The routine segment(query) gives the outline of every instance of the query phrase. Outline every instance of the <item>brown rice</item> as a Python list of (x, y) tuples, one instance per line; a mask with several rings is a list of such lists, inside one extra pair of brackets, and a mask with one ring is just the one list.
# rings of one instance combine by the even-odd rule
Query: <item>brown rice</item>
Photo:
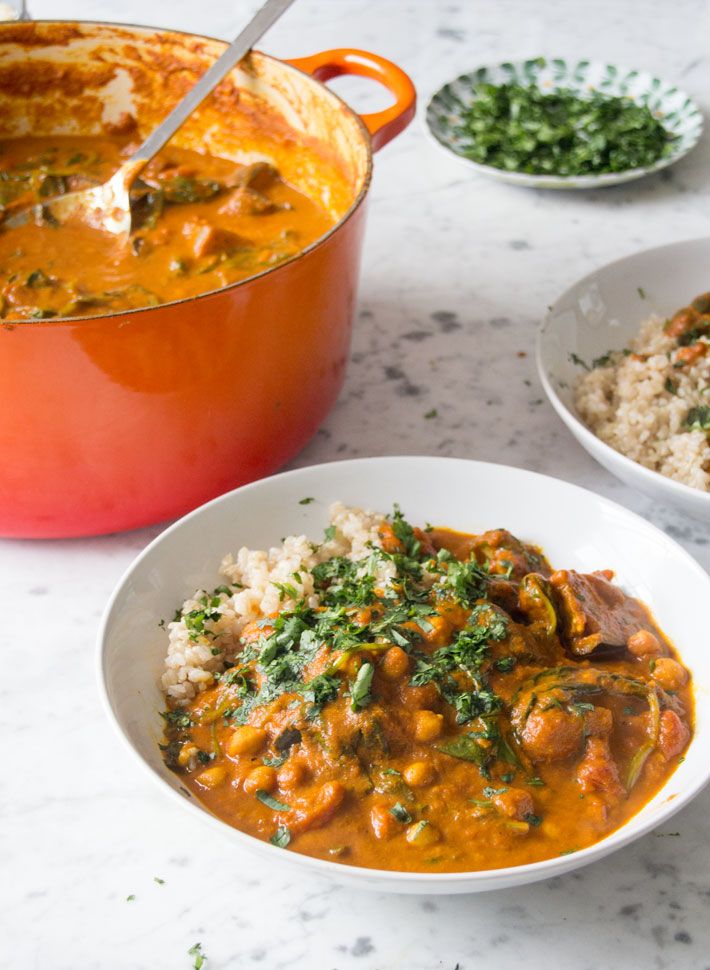
[(710, 404), (710, 355), (706, 355), (691, 365), (675, 368), (671, 353), (677, 346), (676, 340), (665, 333), (662, 320), (655, 315), (644, 321), (630, 347), (631, 352), (612, 353), (608, 363), (598, 365), (580, 379), (575, 389), (575, 403), (581, 418), (598, 437), (616, 450), (646, 467), (685, 484), (706, 491), (710, 491), (710, 443), (705, 431), (684, 429), (684, 423), (690, 408)]

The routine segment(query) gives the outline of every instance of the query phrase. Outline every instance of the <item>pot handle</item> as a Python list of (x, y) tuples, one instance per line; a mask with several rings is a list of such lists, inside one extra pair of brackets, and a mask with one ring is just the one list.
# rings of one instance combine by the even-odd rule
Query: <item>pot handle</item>
[(307, 57), (291, 59), (286, 62), (320, 81), (326, 81), (334, 77), (348, 74), (364, 76), (377, 81), (386, 87), (395, 98), (394, 104), (380, 111), (361, 115), (361, 119), (370, 132), (373, 151), (378, 150), (406, 128), (414, 116), (416, 107), (416, 93), (413, 83), (407, 74), (391, 61), (372, 53), (362, 50), (345, 48), (323, 51)]

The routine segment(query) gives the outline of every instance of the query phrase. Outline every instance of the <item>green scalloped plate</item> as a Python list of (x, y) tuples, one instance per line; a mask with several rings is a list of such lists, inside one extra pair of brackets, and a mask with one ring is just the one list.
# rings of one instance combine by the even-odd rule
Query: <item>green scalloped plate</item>
[[(475, 170), (507, 182), (530, 187), (556, 189), (582, 189), (609, 186), (640, 178), (667, 167), (686, 155), (699, 141), (703, 128), (703, 117), (696, 103), (683, 91), (676, 86), (644, 72), (591, 60), (568, 60), (561, 58), (536, 58), (483, 66), (446, 84), (435, 93), (427, 106), (426, 121), (428, 129), (436, 142)], [(536, 175), (510, 171), (476, 162), (465, 156), (472, 139), (460, 130), (465, 112), (475, 98), (474, 87), (481, 82), (496, 84), (510, 82), (535, 85), (547, 93), (562, 88), (585, 94), (596, 91), (615, 96), (628, 96), (640, 105), (647, 105), (674, 137), (670, 151), (651, 166), (595, 175), (575, 176)]]

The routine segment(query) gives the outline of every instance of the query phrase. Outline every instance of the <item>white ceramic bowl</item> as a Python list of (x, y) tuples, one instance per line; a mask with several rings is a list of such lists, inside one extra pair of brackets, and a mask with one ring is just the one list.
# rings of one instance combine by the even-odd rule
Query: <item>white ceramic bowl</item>
[(665, 318), (687, 304), (697, 295), (710, 289), (710, 237), (670, 244), (644, 251), (608, 264), (585, 277), (567, 290), (550, 308), (538, 333), (536, 354), (538, 371), (547, 396), (558, 414), (583, 447), (615, 476), (658, 501), (675, 507), (706, 522), (710, 522), (710, 494), (675, 481), (645, 467), (619, 453), (594, 435), (581, 420), (574, 405), (573, 388), (583, 371), (572, 355), (589, 362), (610, 350), (623, 348), (638, 331), (641, 321), (653, 313)]
[[(579, 487), (523, 470), (464, 460), (420, 457), (395, 457), (346, 461), (293, 471), (246, 486), (214, 500), (177, 522), (147, 547), (122, 578), (107, 607), (100, 629), (99, 680), (108, 715), (137, 759), (175, 803), (233, 843), (270, 858), (362, 888), (395, 892), (460, 893), (508, 887), (563, 873), (607, 855), (657, 826), (688, 802), (708, 781), (710, 766), (706, 753), (710, 740), (710, 658), (703, 607), (710, 597), (710, 578), (689, 555), (663, 533), (628, 510)], [(387, 512), (397, 500), (413, 522), (430, 522), (472, 532), (504, 526), (521, 537), (543, 547), (553, 564), (587, 571), (610, 566), (625, 589), (649, 603), (664, 631), (673, 639), (694, 676), (697, 695), (697, 730), (685, 759), (666, 785), (636, 817), (599, 843), (580, 852), (529, 865), (491, 871), (442, 874), (392, 872), (353, 867), (312, 858), (262, 842), (221, 822), (181, 787), (179, 778), (165, 767), (158, 747), (164, 703), (158, 685), (167, 638), (157, 624), (198, 587), (218, 584), (216, 568), (224, 553), (243, 545), (260, 548), (279, 542), (285, 534), (302, 532), (317, 538), (327, 522), (327, 504), (337, 499)], [(298, 500), (312, 495), (317, 501), (301, 506)]]

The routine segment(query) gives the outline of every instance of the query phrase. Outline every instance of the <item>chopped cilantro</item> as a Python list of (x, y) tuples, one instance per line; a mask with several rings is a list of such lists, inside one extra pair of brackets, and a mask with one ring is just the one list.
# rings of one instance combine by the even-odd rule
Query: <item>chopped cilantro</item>
[(165, 721), (168, 726), (179, 729), (186, 729), (192, 726), (193, 722), (189, 713), (183, 707), (178, 707), (171, 711), (167, 711), (161, 712), (161, 716)]
[(326, 674), (320, 674), (313, 678), (305, 684), (301, 691), (305, 699), (311, 702), (311, 706), (308, 710), (306, 716), (310, 721), (319, 715), (325, 705), (337, 697), (341, 682), (337, 676)]
[(590, 368), (589, 365), (581, 358), (575, 353), (571, 352), (568, 356), (569, 360), (577, 366), (580, 366), (589, 372)]
[(279, 597), (282, 601), (288, 598), (295, 600), (297, 600), (299, 596), (298, 590), (291, 584), (272, 581), (272, 585), (279, 591)]
[(193, 970), (202, 970), (204, 964), (207, 959), (206, 955), (202, 952), (202, 945), (199, 941), (188, 950), (188, 955), (194, 958)]
[(352, 710), (356, 712), (360, 711), (370, 703), (371, 699), (371, 688), (374, 672), (374, 667), (372, 663), (366, 661), (359, 669), (350, 689), (351, 705)]
[(402, 543), (406, 556), (416, 559), (419, 555), (421, 551), (421, 541), (416, 537), (413, 527), (405, 519), (398, 505), (395, 503), (393, 514), (391, 518), (391, 526), (396, 538)]
[[(473, 99), (456, 131), (462, 145), (460, 153), (478, 163), (505, 170), (537, 175), (552, 174), (564, 177), (623, 171), (652, 165), (670, 151), (674, 138), (647, 105), (638, 104), (628, 97), (613, 96), (597, 90), (579, 92), (565, 87), (544, 91), (531, 80), (525, 85), (511, 81), (498, 85), (480, 82), (473, 87)], [(545, 65), (545, 58), (539, 58), (539, 69)]]
[(399, 801), (395, 805), (390, 808), (390, 814), (398, 821), (404, 824), (408, 824), (412, 821), (412, 817), (406, 808)]
[(299, 502), (300, 505), (307, 505), (312, 503), (315, 501), (314, 497), (309, 496), (301, 499)]
[(438, 417), (438, 411), (436, 408), (432, 408), (432, 409), (425, 413), (424, 416), (425, 419), (428, 420)]
[(270, 839), (271, 844), (284, 849), (288, 846), (291, 840), (291, 834), (289, 830), (286, 826), (279, 826), (274, 834)]
[(684, 421), (683, 427), (687, 430), (698, 430), (710, 432), (710, 406), (703, 405), (690, 408)]
[(208, 622), (213, 622), (220, 619), (222, 615), (220, 612), (206, 609), (201, 610), (194, 610), (184, 614), (183, 619), (191, 640), (195, 640), (201, 635), (214, 635), (211, 630), (207, 629), (204, 625)]

